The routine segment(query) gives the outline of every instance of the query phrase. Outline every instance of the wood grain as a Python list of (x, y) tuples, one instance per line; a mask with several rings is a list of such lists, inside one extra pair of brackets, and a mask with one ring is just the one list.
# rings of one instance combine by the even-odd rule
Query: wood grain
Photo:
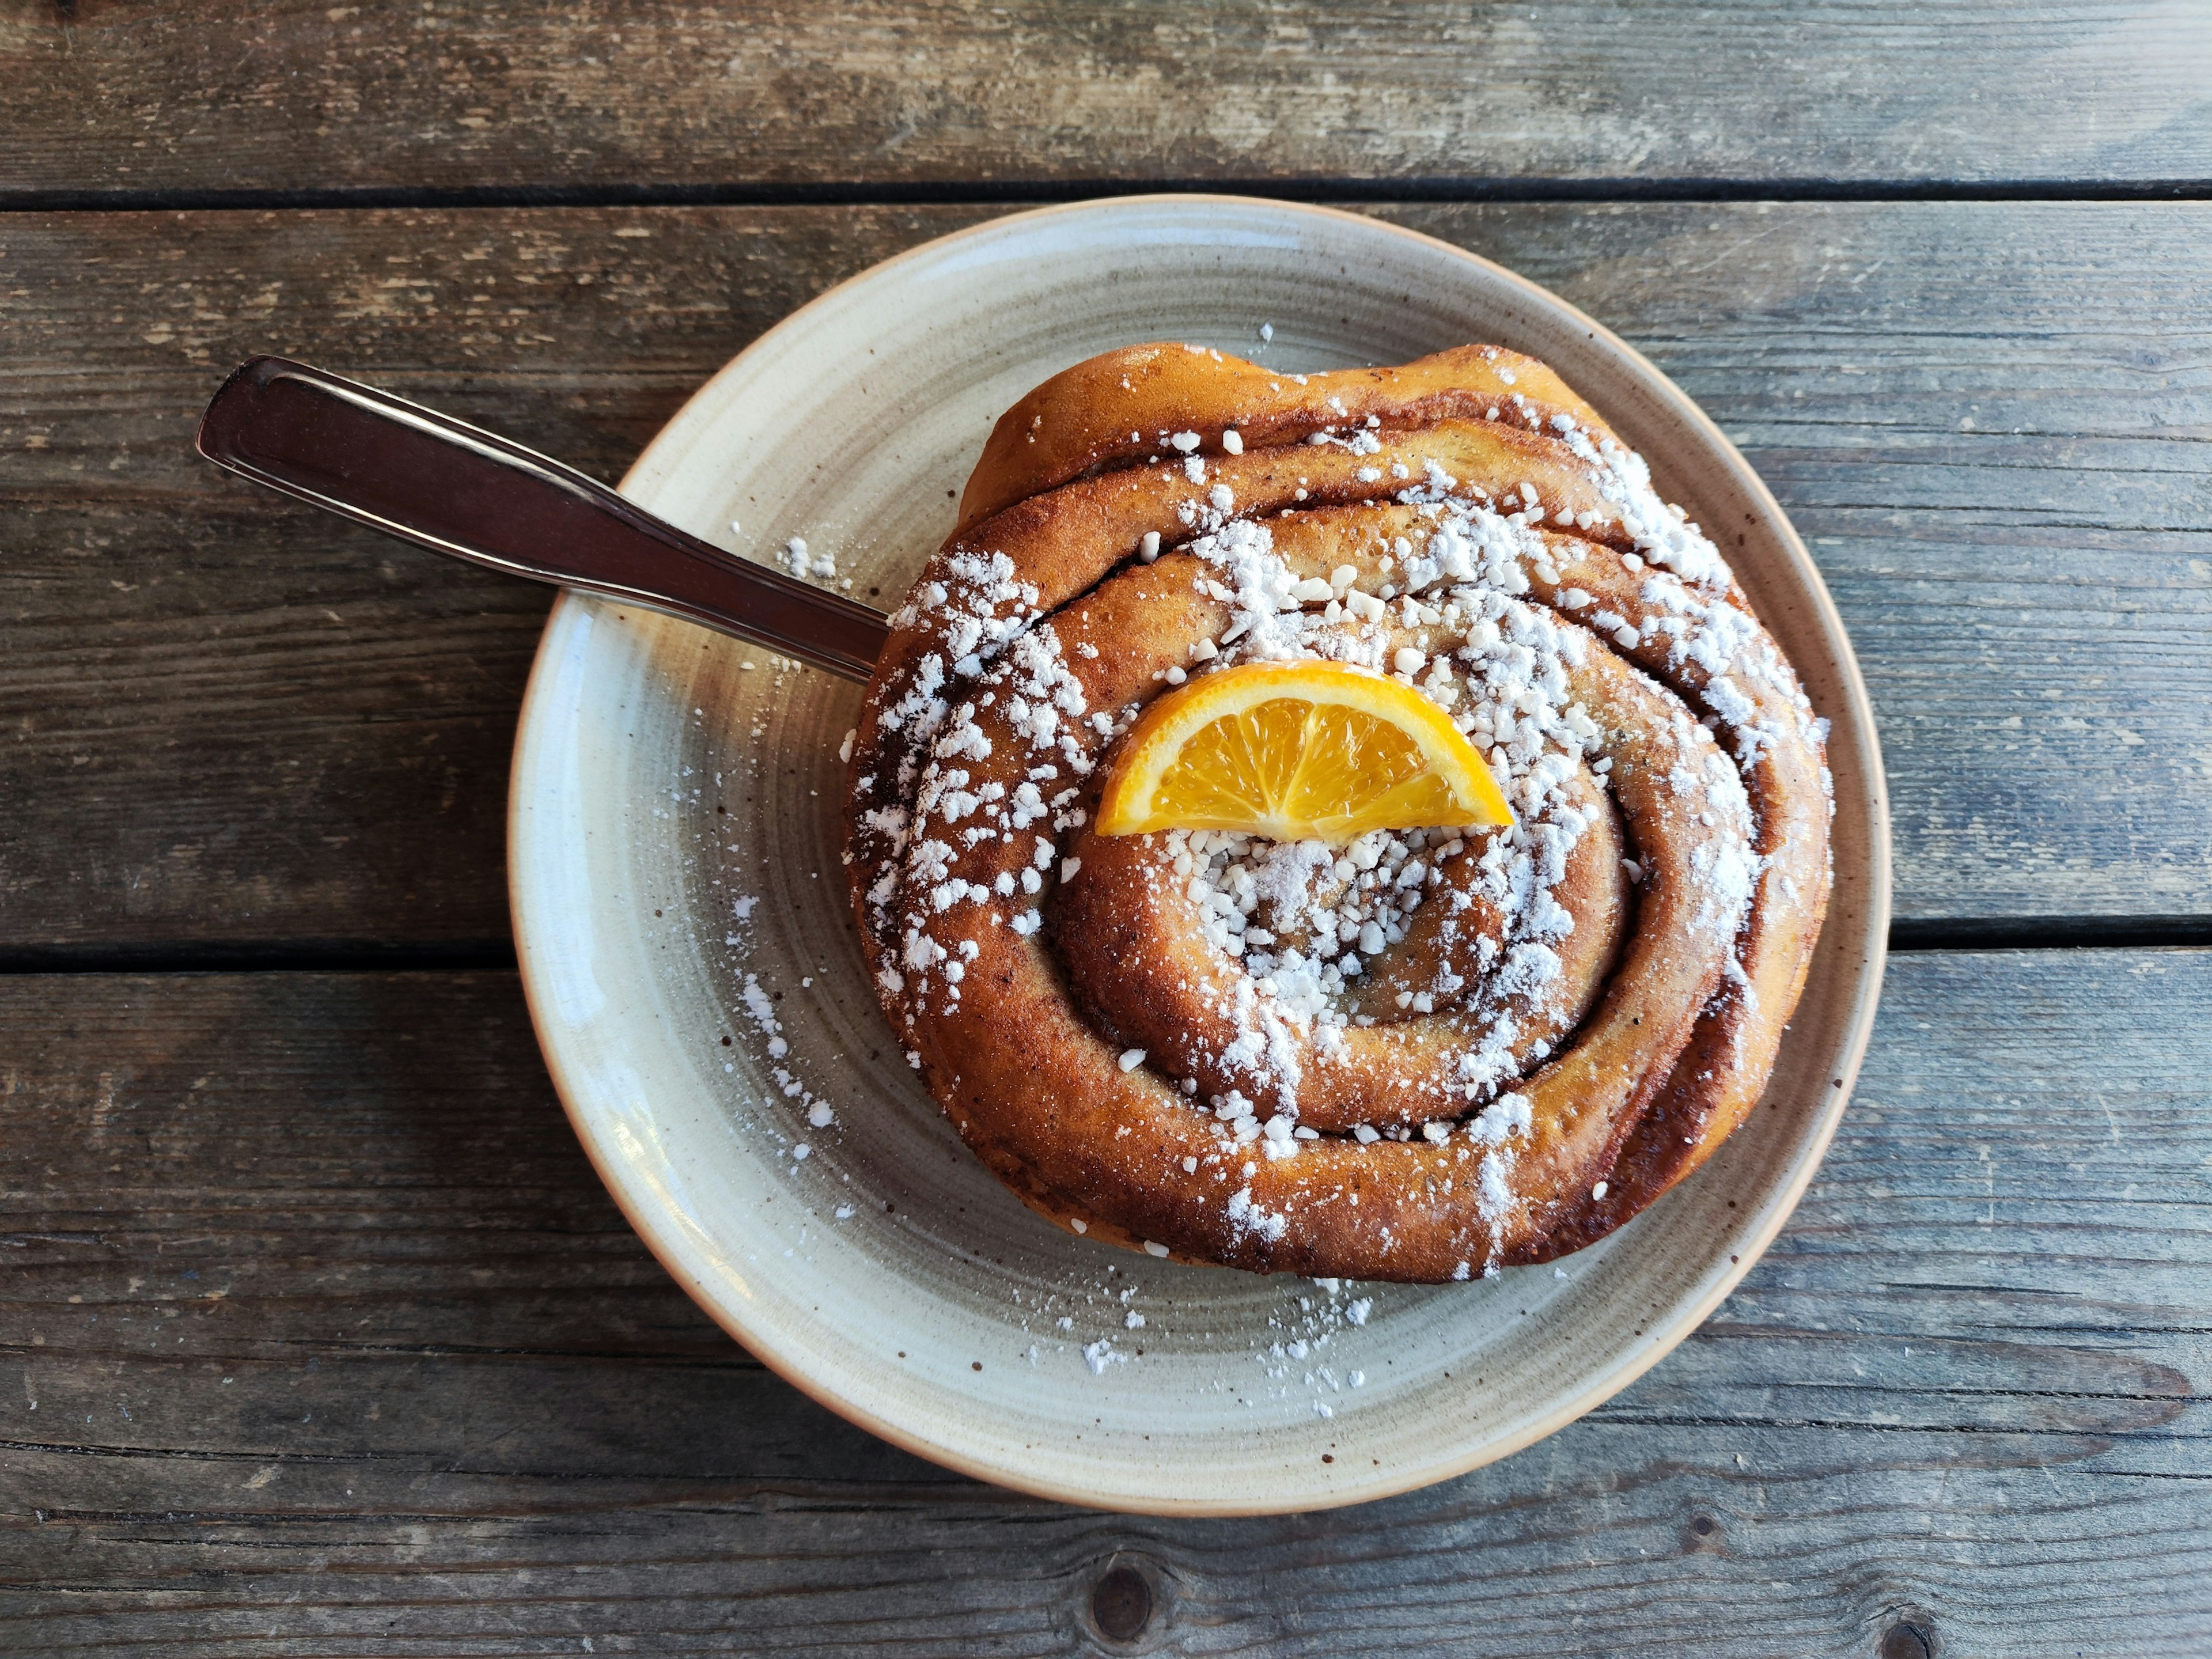
[[(2212, 666), (2212, 335), (2191, 296), (2208, 284), (2197, 264), (2212, 219), (2121, 204), (2022, 208), (1983, 205), (1561, 210), (1532, 236), (1517, 215), (1467, 209), (1382, 211), (1502, 260), (1622, 331), (1698, 401), (1747, 454), (1793, 517), (1842, 610), (1877, 710), (1894, 817), (1899, 918), (1931, 923), (2018, 916), (2163, 917), (2212, 911), (2212, 819), (2203, 817)], [(2194, 827), (2167, 819), (2166, 806), (2186, 799)]]
[(0, 236), (0, 283), (35, 299), (7, 323), (18, 370), (0, 385), (0, 603), (12, 647), (0, 660), (0, 787), (25, 811), (0, 837), (0, 887), (9, 943), (469, 944), (507, 936), (502, 870), (506, 770), (516, 708), (550, 595), (360, 532), (216, 473), (190, 447), (199, 410), (229, 365), (253, 349), (279, 349), (364, 375), (615, 478), (703, 377), (746, 341), (826, 285), (977, 214), (858, 209), (829, 214), (86, 216), (11, 222)]
[(1164, 1603), (1148, 1648), (1190, 1654), (1710, 1652), (1863, 1656), (1900, 1617), (1921, 1620), (1947, 1653), (2184, 1653), (2212, 1619), (2212, 1540), (2200, 1522), (2212, 1468), (2211, 951), (1911, 956), (1896, 960), (1859, 1097), (1798, 1217), (1709, 1326), (1601, 1412), (1500, 1466), (1406, 1498), (1308, 1518), (1187, 1523), (1107, 1517), (984, 1489), (893, 1450), (810, 1404), (724, 1340), (661, 1274), (599, 1188), (552, 1100), (510, 978), (427, 975), (23, 977), (0, 981), (0, 1646), (10, 1651), (230, 1656), (706, 1650), (1024, 1654), (1091, 1651), (1089, 1588), (1117, 1555), (1152, 1574)]
[(660, 0), (618, 6), (514, 0), (493, 9), (438, 0), (399, 9), (301, 0), (155, 7), (105, 0), (9, 0), (0, 9), (0, 191), (36, 203), (40, 193), (595, 190), (622, 192), (1054, 186), (1152, 180), (1268, 180), (1312, 190), (1340, 179), (1449, 192), (1498, 182), (1635, 188), (1719, 180), (1776, 184), (2201, 181), (2212, 175), (2212, 41), (2187, 0), (2099, 5), (1938, 0), (1905, 9), (1762, 0), (1714, 13), (1690, 1), (1340, 8), (1301, 0), (1214, 3), (824, 3), (714, 7)]
[[(353, 530), (216, 474), (189, 451), (196, 415), (224, 368), (252, 349), (282, 349), (417, 397), (613, 477), (697, 383), (762, 329), (830, 283), (990, 209), (870, 207), (16, 216), (0, 227), (10, 368), (0, 394), (0, 605), (10, 648), (0, 659), (0, 946), (87, 950), (471, 945), (507, 933), (500, 867), (506, 752), (545, 596)], [(1650, 352), (1738, 439), (1805, 532), (1845, 612), (1881, 720), (1896, 817), (1899, 916), (1930, 926), (2004, 918), (2203, 916), (2212, 831), (2203, 710), (2212, 704), (2212, 354), (2200, 304), (2212, 273), (2212, 209), (2199, 205), (1893, 204), (1392, 208), (1389, 216), (1470, 246), (1554, 288)]]
[[(1345, 195), (1550, 284), (1649, 352), (1739, 441), (1803, 530), (1847, 617), (1882, 719), (1898, 829), (1899, 915), (1923, 933), (2211, 921), (2212, 205), (1741, 198), (2199, 193), (2212, 173), (2212, 36), (2197, 4), (1559, 3), (1334, 9), (1301, 0), (696, 6), (685, 0), (363, 6), (0, 0), (0, 207), (380, 207), (380, 210), (9, 213), (0, 228), (0, 963), (495, 954), (507, 933), (501, 868), (507, 750), (545, 596), (356, 532), (216, 477), (188, 453), (191, 423), (222, 370), (250, 350), (287, 349), (431, 401), (613, 477), (700, 380), (774, 320), (846, 275), (1021, 198), (1156, 183)], [(422, 974), (0, 976), (0, 1650), (122, 1656), (638, 1652), (1824, 1655), (2196, 1654), (2211, 1622), (2212, 951), (1919, 954), (1897, 959), (1856, 1103), (1790, 1230), (1703, 1330), (1607, 1407), (1504, 1465), (1392, 1502), (1300, 1520), (1171, 1523), (1098, 1516), (986, 1489), (897, 1452), (810, 1403), (726, 1341), (654, 1265), (592, 1176), (552, 1097), (511, 976)], [(1101, 1643), (1090, 1592), (1116, 1562), (1144, 1574), (1158, 1608), (1139, 1643)]]

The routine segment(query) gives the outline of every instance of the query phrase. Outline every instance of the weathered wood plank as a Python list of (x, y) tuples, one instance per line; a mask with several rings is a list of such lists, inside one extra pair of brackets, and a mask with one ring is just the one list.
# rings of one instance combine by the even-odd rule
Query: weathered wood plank
[[(837, 278), (989, 210), (943, 208), (21, 216), (0, 228), (9, 368), (0, 386), (0, 608), (9, 634), (0, 663), (0, 948), (468, 942), (504, 936), (500, 828), (513, 718), (544, 595), (356, 532), (217, 475), (190, 453), (192, 422), (222, 369), (251, 349), (285, 349), (419, 396), (613, 477), (696, 384), (768, 324)], [(1555, 287), (1649, 350), (1739, 438), (1808, 535), (1852, 627), (1882, 721), (1896, 814), (1899, 915), (1912, 920), (2203, 915), (2212, 858), (2212, 780), (2203, 766), (2212, 674), (2212, 354), (2200, 303), (2212, 276), (2212, 207), (2191, 205), (1793, 205), (1396, 209), (1391, 216), (1474, 246)]]
[[(2212, 825), (2204, 766), (2212, 696), (2212, 331), (2199, 297), (2212, 286), (2212, 217), (2115, 204), (2054, 209), (1968, 206), (1560, 210), (1532, 235), (1519, 216), (1465, 209), (1382, 211), (1498, 258), (1614, 325), (1692, 394), (1747, 453), (1809, 543), (1846, 620), (1876, 708), (1891, 786), (1900, 919), (1943, 921), (2018, 915), (2166, 916), (2212, 913)], [(2186, 799), (2195, 827), (2167, 818), (2166, 806)]]
[(449, 3), (389, 9), (222, 1), (185, 8), (12, 0), (0, 9), (1, 186), (10, 192), (534, 188), (802, 190), (838, 185), (1060, 185), (1126, 180), (1376, 180), (1448, 191), (1486, 182), (2181, 181), (2212, 177), (2212, 50), (2196, 7), (2168, 0), (2111, 5), (1936, 0), (1908, 9), (1761, 0), (1715, 14), (1686, 0), (1626, 8), (1593, 0), (1468, 8), (1431, 0), (1385, 11), (1242, 0), (1207, 6), (914, 0), (890, 8), (813, 0), (763, 11), (657, 0), (615, 7), (521, 0), (490, 10)]
[(20, 816), (0, 836), (4, 944), (397, 940), (434, 945), (504, 939), (504, 786), (515, 714), (549, 593), (424, 555), (222, 477), (191, 452), (191, 431), (222, 372), (252, 349), (282, 349), (379, 380), (614, 478), (714, 366), (823, 287), (981, 212), (857, 209), (823, 213), (92, 216), (14, 222), (0, 237), (0, 287), (19, 295), (4, 323), (15, 360), (0, 382), (0, 604), (10, 635), (0, 667), (0, 786)]
[(0, 1196), (10, 1270), (0, 1283), (0, 1648), (138, 1655), (265, 1655), (714, 1650), (1006, 1654), (1096, 1650), (1083, 1612), (1097, 1576), (1120, 1553), (1160, 1586), (1157, 1650), (1191, 1653), (1580, 1653), (1869, 1654), (1902, 1618), (1950, 1653), (2183, 1653), (2212, 1620), (2212, 1422), (2205, 1396), (2212, 1367), (2212, 951), (1909, 956), (1896, 960), (1859, 1097), (1814, 1187), (1781, 1242), (1705, 1328), (1601, 1412), (1501, 1466), (1406, 1498), (1297, 1520), (1171, 1522), (1102, 1516), (983, 1489), (890, 1449), (803, 1401), (722, 1339), (671, 1285), (623, 1226), (562, 1126), (507, 977), (297, 975), (0, 981)]

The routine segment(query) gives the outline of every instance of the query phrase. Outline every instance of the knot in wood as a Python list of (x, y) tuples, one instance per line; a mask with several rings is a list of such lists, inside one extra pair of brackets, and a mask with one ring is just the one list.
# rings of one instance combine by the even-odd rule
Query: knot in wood
[(1126, 1562), (1116, 1562), (1098, 1580), (1093, 1588), (1091, 1602), (1092, 1619), (1102, 1636), (1116, 1644), (1131, 1644), (1143, 1636), (1152, 1621), (1155, 1604), (1152, 1588), (1143, 1573)]

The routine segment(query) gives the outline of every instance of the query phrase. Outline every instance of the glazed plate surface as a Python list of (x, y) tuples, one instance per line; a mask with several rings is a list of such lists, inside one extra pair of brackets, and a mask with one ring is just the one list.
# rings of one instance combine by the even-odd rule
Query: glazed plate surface
[(1452, 344), (1489, 340), (1546, 358), (1649, 459), (1662, 490), (1712, 532), (1833, 728), (1837, 896), (1767, 1100), (1707, 1167), (1613, 1238), (1562, 1263), (1443, 1287), (1337, 1284), (1178, 1266), (1073, 1237), (1030, 1213), (969, 1156), (901, 1057), (864, 976), (840, 861), (841, 741), (857, 718), (860, 688), (675, 620), (565, 593), (548, 623), (520, 722), (510, 802), (510, 883), (522, 975), (551, 1073), (583, 1144), (629, 1218), (680, 1284), (757, 1357), (824, 1404), (902, 1447), (982, 1479), (1076, 1503), (1158, 1513), (1249, 1514), (1321, 1508), (1413, 1489), (1506, 1455), (1585, 1413), (1649, 1368), (1713, 1309), (1777, 1232), (1808, 1181), (1842, 1112), (1873, 1017), (1888, 915), (1887, 818), (1873, 723), (1847, 641), (1808, 555), (1770, 495), (1720, 432), (1641, 356), (1557, 298), (1460, 249), (1357, 216), (1273, 202), (1176, 196), (1090, 204), (1010, 216), (915, 250), (831, 292), (767, 333), (702, 389), (647, 450), (623, 484), (630, 497), (699, 535), (763, 560), (799, 536), (853, 595), (889, 609), (954, 522), (956, 498), (996, 416), (1038, 380), (1099, 350), (1154, 338), (1200, 342), (1289, 372), (1402, 361)]

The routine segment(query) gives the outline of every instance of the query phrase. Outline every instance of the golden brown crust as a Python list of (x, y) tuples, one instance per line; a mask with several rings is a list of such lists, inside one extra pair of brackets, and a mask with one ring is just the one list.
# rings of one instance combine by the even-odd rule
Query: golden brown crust
[[(1555, 414), (1566, 414), (1589, 430), (1611, 436), (1601, 418), (1541, 362), (1488, 344), (1460, 347), (1398, 366), (1291, 375), (1194, 346), (1158, 342), (1103, 354), (1054, 376), (1020, 400), (997, 422), (960, 501), (961, 531), (1004, 507), (1078, 478), (1153, 456), (1221, 455), (1224, 431), (1235, 430), (1248, 448), (1296, 445), (1316, 430), (1356, 428), (1371, 414), (1401, 428), (1494, 416), (1510, 426), (1543, 429)], [(1188, 430), (1198, 440), (1193, 450), (1181, 450), (1171, 440)]]
[[(1035, 1209), (1102, 1236), (1253, 1270), (1432, 1280), (1557, 1254), (1604, 1233), (1702, 1160), (1757, 1099), (1800, 986), (1827, 895), (1826, 804), (1818, 730), (1790, 672), (1705, 540), (1656, 501), (1633, 459), (1549, 369), (1485, 347), (1295, 384), (1237, 360), (1156, 346), (1099, 358), (1048, 383), (1000, 422), (949, 541), (896, 618), (854, 743), (849, 850), (856, 915), (887, 1015), (964, 1138)], [(1525, 706), (1511, 763), (1532, 819), (1511, 835), (1522, 868), (1535, 848), (1554, 921), (1538, 951), (1551, 977), (1484, 980), (1531, 924), (1524, 880), (1504, 912), (1504, 852), (1469, 838), (1413, 863), (1428, 895), (1342, 995), (1359, 1018), (1283, 1016), (1206, 927), (1187, 848), (1162, 836), (1100, 839), (1086, 825), (1114, 736), (1199, 647), (1255, 651), (1281, 599), (1253, 609), (1232, 549), (1330, 596), (1297, 614), (1298, 647), (1376, 665), (1434, 664), (1431, 694), (1461, 705), (1502, 766), (1531, 662), (1551, 701)], [(1493, 586), (1437, 605), (1382, 605), (1448, 544), (1463, 567), (1471, 535)], [(1194, 459), (1146, 463), (1175, 432), (1197, 434)], [(1179, 554), (1132, 564), (1148, 534)], [(1468, 713), (1504, 684), (1504, 714)], [(1528, 732), (1547, 720), (1558, 764)]]
[[(1760, 726), (1781, 733), (1781, 740), (1765, 744), (1742, 768), (1759, 817), (1756, 848), (1765, 865), (1735, 955), (1741, 975), (1710, 1004), (1672, 1073), (1621, 1150), (1601, 1197), (1588, 1194), (1559, 1216), (1547, 1241), (1515, 1259), (1539, 1262), (1585, 1247), (1626, 1222), (1705, 1161), (1753, 1110), (1773, 1068), (1787, 1023), (1802, 994), (1832, 889), (1828, 781), (1818, 746), (1796, 740), (1800, 710), (1788, 698), (1795, 677), (1737, 675), (1736, 679)], [(1579, 586), (1626, 617), (1639, 623), (1654, 613), (1639, 585), (1623, 580), (1618, 561), (1586, 557), (1560, 538), (1552, 538), (1559, 580), (1544, 596), (1551, 602), (1566, 587)], [(1684, 685), (1705, 693), (1713, 678), (1701, 664), (1686, 659), (1674, 670)], [(1656, 641), (1628, 649), (1631, 659), (1662, 666), (1667, 651)], [(1743, 725), (1729, 726), (1741, 747)]]

